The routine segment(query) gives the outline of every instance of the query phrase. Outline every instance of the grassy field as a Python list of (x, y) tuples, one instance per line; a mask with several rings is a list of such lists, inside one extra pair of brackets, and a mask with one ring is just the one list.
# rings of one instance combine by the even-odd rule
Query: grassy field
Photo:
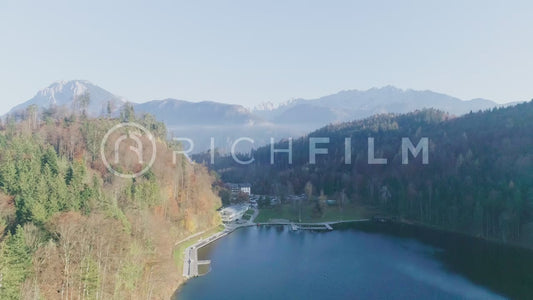
[[(350, 204), (351, 205), (345, 205), (342, 209), (336, 206), (334, 207), (324, 207), (320, 216), (313, 212), (314, 205), (302, 205), (302, 222), (325, 222), (345, 220), (368, 218), (372, 213), (366, 208), (362, 206)], [(284, 219), (295, 222), (298, 222), (299, 214), (298, 207), (295, 208), (288, 204), (286, 204), (272, 208), (264, 208), (259, 210), (259, 214), (255, 220), (256, 223), (267, 222), (271, 219)]]
[(247, 220), (247, 221), (251, 219), (255, 211), (254, 209), (248, 209), (245, 213), (242, 218), (243, 220)]

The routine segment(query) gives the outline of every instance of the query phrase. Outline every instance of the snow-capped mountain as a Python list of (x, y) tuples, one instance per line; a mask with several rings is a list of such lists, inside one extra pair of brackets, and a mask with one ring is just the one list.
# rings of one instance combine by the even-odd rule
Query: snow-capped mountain
[(272, 111), (277, 109), (281, 107), (288, 106), (295, 101), (297, 100), (295, 99), (290, 99), (279, 103), (275, 103), (271, 101), (266, 101), (258, 104), (254, 106), (250, 109), (252, 112), (259, 111), (259, 112), (264, 111)]
[(264, 119), (271, 120), (277, 116), (286, 108), (290, 107), (297, 99), (291, 99), (278, 103), (274, 103), (271, 101), (266, 101), (254, 106), (250, 110), (251, 112)]
[(315, 99), (297, 99), (267, 110), (254, 110), (253, 112), (272, 122), (282, 124), (306, 124), (315, 128), (332, 123), (355, 120), (381, 113), (404, 113), (425, 108), (436, 108), (458, 116), (473, 111), (482, 110), (498, 106), (498, 104), (490, 100), (482, 99), (462, 100), (458, 98), (428, 90), (420, 91), (409, 89), (405, 90), (390, 86), (380, 88), (372, 88), (366, 91), (354, 90), (347, 90)]
[(8, 114), (19, 112), (32, 105), (36, 105), (42, 109), (47, 109), (53, 107), (64, 107), (68, 109), (73, 109), (75, 100), (79, 97), (87, 93), (90, 100), (87, 109), (88, 116), (98, 116), (106, 113), (109, 103), (113, 112), (121, 108), (126, 101), (124, 98), (117, 96), (86, 80), (73, 80), (71, 81), (60, 81), (52, 83), (51, 85), (37, 92), (35, 96), (29, 100), (13, 108)]
[(265, 101), (267, 102), (263, 102), (256, 105), (251, 108), (251, 111), (270, 111), (275, 109), (279, 106), (270, 101)]

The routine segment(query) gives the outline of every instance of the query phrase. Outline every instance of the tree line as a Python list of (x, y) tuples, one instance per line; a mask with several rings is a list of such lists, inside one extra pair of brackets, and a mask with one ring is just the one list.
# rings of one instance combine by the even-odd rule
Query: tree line
[[(533, 150), (533, 101), (509, 107), (469, 113), (458, 118), (434, 109), (427, 109), (406, 114), (381, 114), (362, 120), (326, 126), (292, 142), (292, 163), (289, 162), (287, 153), (275, 153), (275, 164), (270, 164), (271, 157), (270, 146), (261, 147), (249, 153), (240, 154), (243, 161), (253, 156), (254, 162), (248, 165), (237, 164), (229, 157), (218, 156), (212, 168), (220, 173), (223, 180), (234, 182), (246, 181), (252, 183), (254, 194), (304, 194), (306, 184), (312, 184), (314, 195), (323, 194), (332, 199), (340, 199), (373, 207), (384, 213), (395, 215), (407, 221), (421, 223), (492, 239), (533, 245)], [(410, 155), (408, 164), (402, 164), (401, 140), (405, 136), (415, 143), (427, 137), (429, 141), (429, 164), (422, 164), (422, 154), (415, 158)], [(310, 137), (329, 137), (330, 143), (319, 146), (328, 149), (328, 155), (316, 155), (316, 164), (309, 163), (309, 141)], [(388, 159), (388, 165), (368, 164), (368, 137), (373, 137), (375, 157)], [(351, 164), (345, 164), (345, 138), (351, 138)], [(275, 149), (287, 149), (290, 141), (284, 140), (275, 145)], [(195, 157), (199, 161), (205, 161), (209, 166), (208, 153)]]

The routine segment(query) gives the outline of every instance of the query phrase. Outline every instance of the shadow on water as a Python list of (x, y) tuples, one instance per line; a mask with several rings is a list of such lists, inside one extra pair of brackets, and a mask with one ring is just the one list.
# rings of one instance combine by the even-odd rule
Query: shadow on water
[(533, 250), (485, 240), (461, 234), (419, 226), (406, 224), (396, 224), (367, 222), (369, 223), (338, 224), (334, 228), (338, 230), (357, 230), (369, 233), (381, 234), (403, 238), (413, 239), (432, 246), (442, 249), (434, 254), (444, 265), (449, 271), (460, 274), (475, 283), (486, 287), (498, 293), (514, 299), (533, 299)]
[(386, 298), (392, 295), (401, 299), (454, 299), (461, 298), (484, 299), (499, 299), (503, 297), (515, 299), (533, 299), (533, 251), (474, 238), (464, 235), (406, 224), (365, 222), (335, 225), (333, 232), (292, 231), (286, 226), (265, 226), (240, 229), (224, 238), (199, 249), (199, 259), (211, 259), (212, 265), (203, 266), (201, 273), (206, 275), (191, 280), (179, 289), (173, 299), (179, 294), (179, 299), (247, 299), (251, 297), (258, 299), (288, 299), (287, 295), (300, 299), (327, 299)]

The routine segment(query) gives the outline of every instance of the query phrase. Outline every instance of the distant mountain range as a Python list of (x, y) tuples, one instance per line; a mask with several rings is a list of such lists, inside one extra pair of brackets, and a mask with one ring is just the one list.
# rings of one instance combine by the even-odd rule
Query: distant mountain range
[(364, 118), (381, 113), (404, 113), (424, 108), (434, 108), (448, 112), (455, 115), (461, 115), (473, 111), (482, 110), (498, 106), (498, 104), (490, 100), (482, 99), (474, 99), (466, 101), (447, 95), (430, 91), (403, 90), (392, 86), (387, 86), (380, 88), (373, 88), (365, 91), (353, 90), (348, 90), (315, 99), (296, 99), (276, 107), (270, 103), (260, 105), (253, 109), (252, 112), (272, 122), (285, 124), (298, 123), (306, 123), (317, 128), (324, 125)]
[[(154, 100), (139, 104), (134, 104), (135, 111), (140, 114), (149, 113), (165, 123), (173, 136), (188, 137), (198, 140), (195, 151), (203, 151), (207, 149), (211, 137), (215, 137), (215, 146), (228, 150), (235, 139), (242, 136), (248, 136), (254, 138), (256, 147), (269, 142), (271, 136), (276, 139), (300, 136), (325, 125), (358, 119), (381, 113), (404, 113), (424, 108), (436, 108), (456, 115), (460, 115), (473, 111), (483, 110), (498, 106), (494, 101), (483, 99), (476, 99), (465, 101), (458, 98), (430, 91), (403, 90), (392, 86), (373, 88), (365, 91), (349, 90), (315, 99), (296, 99), (277, 105), (270, 103), (263, 103), (250, 110), (240, 105), (208, 101), (198, 102), (172, 99)], [(107, 115), (109, 103), (114, 114), (128, 101), (85, 80), (74, 80), (57, 82), (40, 91), (31, 99), (13, 108), (10, 113), (20, 111), (34, 104), (41, 108), (48, 108), (53, 106), (73, 108), (75, 98), (87, 92), (90, 96), (90, 102), (87, 111), (90, 116)], [(247, 151), (251, 145), (243, 146), (242, 150)]]

